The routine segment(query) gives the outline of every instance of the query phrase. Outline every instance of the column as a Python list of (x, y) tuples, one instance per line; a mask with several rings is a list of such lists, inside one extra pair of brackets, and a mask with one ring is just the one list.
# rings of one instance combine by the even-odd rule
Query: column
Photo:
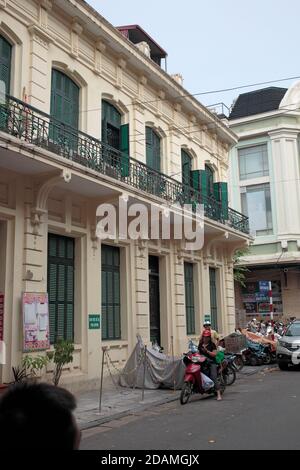
[(300, 228), (300, 214), (298, 209), (300, 205), (300, 193), (299, 176), (300, 178), (298, 143), (298, 132), (290, 130), (282, 130), (269, 133), (271, 141), (272, 156), (274, 179), (270, 178), (271, 183), (272, 205), (273, 214), (277, 214), (278, 238), (282, 239), (299, 238)]

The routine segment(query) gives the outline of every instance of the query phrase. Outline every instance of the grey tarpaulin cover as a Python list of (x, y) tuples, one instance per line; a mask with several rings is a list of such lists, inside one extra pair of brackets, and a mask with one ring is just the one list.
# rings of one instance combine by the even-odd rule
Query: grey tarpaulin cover
[[(169, 388), (173, 390), (175, 382), (175, 389), (181, 389), (183, 382), (185, 367), (182, 361), (182, 357), (171, 357), (161, 353), (152, 348), (147, 348), (146, 358), (145, 381), (145, 389)], [(144, 345), (140, 336), (138, 336), (136, 346), (125, 366), (120, 377), (120, 385), (124, 387), (130, 387), (143, 388), (144, 366)]]

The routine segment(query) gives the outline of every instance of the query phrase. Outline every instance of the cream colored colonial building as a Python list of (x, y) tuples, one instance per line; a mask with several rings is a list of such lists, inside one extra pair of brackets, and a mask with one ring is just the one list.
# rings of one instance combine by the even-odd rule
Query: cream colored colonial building
[[(173, 341), (175, 353), (184, 352), (189, 337), (198, 337), (204, 316), (210, 314), (215, 327), (227, 334), (235, 328), (232, 254), (237, 247), (248, 244), (248, 219), (228, 207), (226, 186), (229, 148), (237, 142), (235, 134), (182, 87), (179, 76), (171, 77), (161, 68), (166, 52), (139, 26), (115, 28), (82, 0), (0, 0), (0, 78), (5, 84), (7, 94), (0, 107), (0, 292), (4, 294), (4, 339), (7, 350), (6, 365), (0, 366), (0, 383), (11, 380), (11, 367), (20, 364), (23, 353), (22, 293), (49, 293), (50, 344), (63, 337), (75, 342), (74, 361), (64, 374), (63, 382), (73, 387), (92, 387), (99, 378), (102, 346), (107, 345), (116, 367), (122, 367), (133, 348), (139, 333), (147, 344), (156, 339), (169, 352)], [(194, 200), (205, 204), (205, 243), (202, 250), (186, 252), (176, 240), (138, 241), (116, 239), (100, 243), (96, 236), (96, 209), (103, 201), (116, 203), (122, 194), (129, 204), (139, 201), (161, 205)], [(89, 315), (101, 314), (101, 329), (90, 329)]]

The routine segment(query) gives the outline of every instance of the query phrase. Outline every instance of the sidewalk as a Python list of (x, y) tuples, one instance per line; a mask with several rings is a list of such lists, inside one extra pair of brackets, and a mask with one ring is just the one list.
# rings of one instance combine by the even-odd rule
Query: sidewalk
[(150, 407), (159, 405), (179, 399), (180, 391), (158, 389), (154, 390), (145, 390), (144, 395), (144, 400), (142, 401), (142, 389), (132, 389), (106, 384), (102, 394), (102, 399), (101, 414), (99, 411), (99, 390), (81, 393), (76, 396), (77, 400), (77, 408), (75, 414), (80, 429), (87, 429), (124, 416), (133, 413), (141, 412)]
[[(179, 400), (180, 390), (175, 391), (171, 390), (158, 389), (154, 390), (145, 390), (144, 397), (144, 401), (142, 401), (142, 389), (132, 389), (115, 386), (109, 379), (105, 382), (102, 397), (102, 405), (101, 413), (99, 413), (99, 390), (92, 391), (81, 393), (76, 396), (78, 405), (75, 414), (79, 426), (82, 430), (94, 427), (129, 414), (141, 412), (151, 407), (156, 406), (173, 401)], [(238, 375), (237, 380), (254, 375), (260, 372), (262, 373), (275, 366), (245, 367)]]

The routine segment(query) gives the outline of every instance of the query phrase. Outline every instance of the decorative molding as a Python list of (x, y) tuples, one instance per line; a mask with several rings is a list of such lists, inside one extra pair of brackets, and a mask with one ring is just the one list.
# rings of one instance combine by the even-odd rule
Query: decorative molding
[(54, 42), (53, 41), (49, 34), (43, 29), (42, 29), (38, 26), (34, 24), (32, 24), (28, 26), (28, 30), (30, 34), (32, 37), (32, 39), (39, 43), (41, 46), (47, 49), (50, 43)]
[(33, 233), (38, 236), (39, 230), (42, 222), (42, 216), (47, 213), (47, 203), (49, 195), (51, 191), (56, 185), (62, 181), (68, 184), (71, 180), (72, 176), (71, 170), (65, 169), (58, 175), (56, 175), (43, 182), (38, 191), (34, 208), (31, 211), (31, 223), (33, 227)]
[(71, 27), (73, 32), (80, 36), (83, 32), (83, 26), (79, 20), (77, 19), (79, 18), (74, 18), (72, 22), (72, 23)]
[(125, 57), (124, 56), (120, 56), (118, 60), (118, 65), (123, 71), (126, 68), (127, 62)]
[(91, 226), (91, 237), (93, 253), (94, 257), (97, 249), (98, 249), (99, 245), (99, 239), (97, 235), (96, 228), (96, 226)]
[(98, 39), (95, 44), (95, 48), (99, 51), (103, 53), (106, 51), (106, 46), (107, 48), (105, 41), (104, 43), (103, 39)]
[(40, 6), (44, 8), (45, 10), (50, 11), (51, 11), (52, 7), (53, 7), (53, 3), (52, 0), (39, 0)]
[(0, 0), (0, 10), (3, 9), (5, 9), (7, 5), (7, 0)]

